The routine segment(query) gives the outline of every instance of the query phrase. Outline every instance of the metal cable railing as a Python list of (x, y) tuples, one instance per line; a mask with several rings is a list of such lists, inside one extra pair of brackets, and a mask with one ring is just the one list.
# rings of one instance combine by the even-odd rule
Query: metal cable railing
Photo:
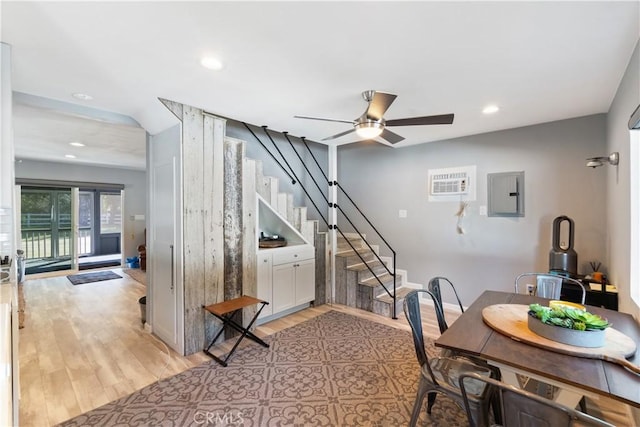
[(370, 261), (365, 260), (361, 253), (346, 236), (337, 224), (330, 224), (293, 169), (290, 164), (269, 133), (267, 126), (262, 126), (263, 130), (282, 159), (287, 168), (275, 157), (247, 124), (243, 123), (253, 136), (269, 154), (272, 158), (291, 180), (293, 185), (298, 183), (306, 196), (330, 231), (334, 228), (340, 234), (372, 275), (393, 301), (392, 318), (397, 320), (397, 293), (396, 252), (343, 188), (337, 181), (330, 181), (320, 165), (316, 157), (309, 147), (305, 138), (300, 138), (329, 187), (334, 186), (341, 192), (391, 252), (393, 257), (393, 264), (391, 270), (380, 257), (346, 213), (339, 205), (328, 200), (323, 190), (294, 145), (286, 131), (282, 133), (306, 172), (329, 208), (337, 209), (368, 248), (385, 270), (393, 279), (393, 287), (390, 291), (372, 267)]

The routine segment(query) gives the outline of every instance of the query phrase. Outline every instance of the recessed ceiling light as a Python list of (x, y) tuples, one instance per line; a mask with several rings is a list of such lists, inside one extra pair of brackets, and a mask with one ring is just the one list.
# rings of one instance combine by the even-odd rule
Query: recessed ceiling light
[(481, 111), (485, 114), (491, 114), (495, 113), (499, 111), (499, 107), (495, 105), (488, 105)]
[(206, 68), (216, 71), (222, 70), (223, 66), (222, 62), (218, 59), (213, 57), (207, 56), (208, 57), (203, 57), (201, 60), (201, 65)]
[(79, 142), (77, 142), (73, 141), (75, 142), (70, 142), (69, 145), (76, 147), (84, 147), (85, 145), (86, 144)]
[(65, 157), (71, 159), (75, 159), (76, 157), (75, 155), (71, 154), (66, 154)]
[(93, 98), (93, 97), (87, 94), (81, 93), (73, 93), (72, 96), (77, 99), (85, 101), (92, 100)]

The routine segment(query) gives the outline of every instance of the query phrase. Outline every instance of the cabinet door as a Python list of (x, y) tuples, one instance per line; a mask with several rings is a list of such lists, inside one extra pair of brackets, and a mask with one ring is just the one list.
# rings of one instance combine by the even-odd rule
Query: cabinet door
[(315, 300), (315, 260), (310, 259), (302, 261), (296, 263), (296, 287), (295, 291), (296, 295), (296, 305), (306, 303)]
[(257, 258), (257, 298), (269, 302), (269, 304), (264, 307), (259, 317), (262, 318), (273, 314), (273, 307), (274, 303), (272, 291), (272, 259), (271, 255), (259, 253)]
[(296, 269), (293, 262), (287, 264), (277, 265), (273, 266), (273, 280), (272, 284), (273, 290), (273, 313), (277, 313), (292, 307), (295, 305), (295, 285)]

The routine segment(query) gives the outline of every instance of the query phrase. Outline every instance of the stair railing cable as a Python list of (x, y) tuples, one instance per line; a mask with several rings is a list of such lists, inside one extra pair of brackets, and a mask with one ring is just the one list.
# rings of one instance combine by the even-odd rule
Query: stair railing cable
[[(329, 207), (335, 207), (340, 211), (372, 253), (389, 274), (394, 278), (394, 290), (393, 295), (388, 289), (371, 267), (364, 259), (345, 235), (335, 224), (334, 227), (345, 240), (367, 268), (372, 275), (394, 301), (394, 307), (396, 299), (395, 296), (396, 292), (395, 287), (395, 267), (393, 273), (386, 265), (368, 242), (364, 239), (362, 234), (352, 222), (344, 211), (336, 204), (329, 201), (322, 191), (314, 176), (309, 169), (290, 139), (287, 132), (283, 132), (292, 149), (310, 177), (322, 195)], [(389, 248), (393, 254), (393, 261), (395, 266), (395, 252), (357, 206), (355, 207)], [(301, 139), (318, 168), (329, 184), (331, 185), (313, 153), (308, 146), (303, 136)], [(355, 204), (351, 198), (347, 195), (348, 199)], [(396, 318), (396, 313), (394, 312), (394, 318)], [(343, 188), (339, 187), (344, 192)]]
[[(341, 191), (378, 236), (392, 253), (393, 261), (393, 271), (385, 264), (366, 239), (364, 239), (362, 234), (357, 228), (338, 204), (329, 202), (325, 196), (325, 200), (329, 207), (338, 209), (353, 228), (361, 239), (367, 246), (387, 272), (393, 279), (393, 293), (390, 292), (378, 276), (340, 229), (335, 224), (334, 226), (367, 268), (372, 275), (383, 288), (393, 301), (393, 318), (397, 319), (396, 306), (397, 295), (396, 292), (397, 285), (396, 284), (396, 252), (372, 223), (369, 219), (361, 210), (341, 185), (336, 181), (330, 181), (308, 145), (305, 138), (301, 137), (302, 141), (313, 160), (327, 182), (329, 186), (335, 185)], [(310, 177), (324, 196), (312, 173), (309, 170), (289, 138), (287, 133), (284, 133), (286, 138)]]
[[(297, 175), (286, 160), (283, 155), (281, 151), (277, 149), (278, 152), (285, 162), (290, 169), (291, 173), (295, 180), (292, 180), (292, 184), (298, 183), (303, 191), (314, 207), (325, 224), (330, 230), (332, 226), (328, 222), (328, 221), (320, 210), (315, 202), (308, 192), (304, 185), (300, 181)], [(274, 146), (276, 146), (275, 142), (269, 133), (267, 127), (263, 126), (264, 131), (267, 136), (270, 140)], [(258, 137), (252, 132), (253, 136), (259, 141), (260, 141)], [(262, 147), (266, 149), (266, 147), (261, 143)], [(282, 166), (278, 161), (278, 163), (282, 168)]]
[(308, 145), (308, 144), (305, 137), (300, 137), (301, 140), (309, 153), (314, 161), (317, 167), (322, 174), (326, 182), (330, 182), (327, 176), (317, 160), (315, 156)]
[(271, 157), (285, 173), (289, 178), (293, 184), (297, 183), (296, 182), (296, 181), (289, 172), (280, 162), (273, 154), (256, 135), (247, 123), (243, 122), (242, 123), (252, 135), (260, 144)]
[[(335, 180), (332, 184), (337, 186), (360, 214), (362, 217), (369, 225), (392, 253), (394, 262), (394, 270), (392, 273), (386, 265), (384, 265), (387, 272), (395, 277), (395, 264), (396, 252), (377, 229), (371, 222), (368, 218), (360, 209), (357, 205), (351, 198), (341, 185)], [(344, 214), (341, 208), (338, 209)], [(378, 258), (379, 262), (381, 260)]]
[(265, 145), (244, 121), (243, 124), (253, 136), (269, 154), (272, 158), (289, 177), (294, 185), (298, 183), (303, 191), (318, 213), (328, 229), (333, 229), (337, 230), (354, 252), (393, 301), (393, 319), (397, 319), (396, 306), (397, 297), (396, 292), (396, 253), (380, 233), (341, 186), (335, 181), (329, 181), (322, 168), (307, 143), (304, 137), (301, 139), (329, 186), (335, 185), (347, 198), (351, 202), (358, 212), (372, 228), (393, 254), (393, 271), (391, 271), (353, 223), (345, 212), (337, 204), (329, 201), (320, 187), (314, 176), (310, 171), (290, 139), (287, 132), (282, 132), (307, 173), (311, 179), (329, 207), (338, 209), (380, 263), (393, 278), (393, 293), (389, 291), (385, 285), (367, 262), (336, 224), (330, 225), (305, 187), (300, 181), (297, 175), (269, 133), (267, 126), (262, 126), (263, 130), (282, 159), (290, 171), (288, 171), (269, 149)]
[[(301, 183), (299, 181), (293, 169), (282, 152), (268, 132), (268, 126), (264, 125), (260, 127), (264, 128), (263, 129), (265, 134), (267, 135), (273, 146), (276, 150), (288, 168), (291, 173), (295, 178), (301, 185), (301, 187), (303, 187)], [(292, 180), (292, 184), (296, 185), (296, 182)]]
[[(327, 197), (311, 172), (302, 158), (298, 151), (293, 144), (289, 137), (288, 132), (282, 132), (288, 142), (290, 146), (307, 173), (307, 174), (311, 179), (317, 189), (322, 196), (328, 206), (331, 206), (331, 204)], [(315, 161), (322, 174), (324, 175), (324, 173), (320, 167), (312, 152), (309, 150), (312, 157)], [(304, 142), (304, 138), (300, 138), (303, 140)]]
[[(363, 235), (352, 222), (347, 215), (338, 204), (334, 204), (334, 207), (338, 209), (353, 228), (362, 240), (388, 273), (393, 277), (393, 293), (390, 292), (378, 276), (369, 265), (356, 250), (356, 253), (386, 292), (393, 300), (393, 319), (397, 319), (396, 312), (396, 302), (397, 298), (396, 293), (396, 251), (388, 244), (384, 238), (346, 193), (335, 180), (334, 183), (347, 197), (358, 211), (393, 254), (393, 271), (385, 264), (377, 253), (373, 249), (367, 240), (363, 238)], [(345, 239), (350, 245), (353, 248), (349, 240), (345, 238)]]

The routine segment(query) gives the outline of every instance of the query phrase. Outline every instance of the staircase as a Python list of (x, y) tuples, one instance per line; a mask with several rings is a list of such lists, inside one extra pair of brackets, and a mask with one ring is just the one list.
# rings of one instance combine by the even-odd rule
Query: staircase
[(287, 223), (288, 227), (295, 229), (315, 248), (315, 266), (316, 295), (315, 304), (319, 305), (330, 302), (330, 285), (327, 280), (328, 238), (328, 232), (319, 231), (319, 221), (307, 219), (307, 207), (296, 207), (293, 203), (293, 194), (279, 191), (279, 178), (264, 175), (261, 161), (246, 158), (247, 163), (252, 167), (255, 163), (256, 190), (265, 202)]
[[(362, 238), (355, 234), (345, 234), (345, 238), (339, 236), (336, 253), (336, 289), (335, 302), (368, 311), (388, 317), (393, 317), (393, 298), (388, 294), (380, 283), (381, 281), (388, 291), (393, 294), (393, 278), (385, 267), (390, 265), (391, 261), (381, 257), (384, 264), (380, 262), (374, 253), (378, 253), (378, 248), (372, 245), (374, 252), (369, 248)], [(407, 280), (401, 273), (396, 273), (396, 314), (401, 313), (404, 297), (411, 289), (401, 285)]]
[[(395, 311), (394, 307), (394, 288), (393, 261), (377, 256), (378, 247), (373, 247), (373, 251), (358, 233), (348, 235), (340, 232), (335, 255), (336, 268), (335, 274), (336, 278), (334, 302), (379, 314), (389, 318), (401, 312), (404, 298), (411, 288), (401, 286), (407, 281), (403, 274), (396, 272), (395, 283)], [(328, 262), (330, 255), (327, 232), (318, 232), (318, 221), (307, 219), (307, 207), (293, 207), (293, 195), (279, 191), (279, 179), (263, 175), (262, 162), (248, 159), (255, 171), (256, 191), (278, 216), (287, 221), (289, 229), (295, 229), (311, 244), (315, 247), (316, 269), (316, 304), (332, 302)], [(381, 237), (366, 217), (360, 212), (364, 218), (374, 230)], [(339, 191), (344, 191), (338, 185)]]
[(307, 220), (307, 207), (295, 207), (293, 204), (293, 194), (279, 191), (279, 179), (271, 176), (264, 176), (262, 170), (261, 161), (256, 161), (256, 187), (258, 193), (271, 207), (275, 211), (295, 229), (311, 244), (315, 246), (317, 235), (324, 237), (326, 232), (318, 232), (318, 220)]

